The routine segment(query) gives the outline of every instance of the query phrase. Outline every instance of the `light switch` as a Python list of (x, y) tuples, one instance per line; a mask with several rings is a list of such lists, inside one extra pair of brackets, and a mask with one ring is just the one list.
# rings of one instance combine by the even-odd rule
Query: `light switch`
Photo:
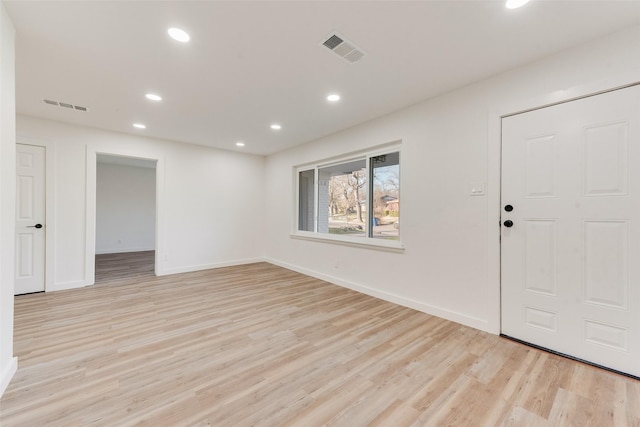
[(470, 183), (470, 195), (473, 196), (484, 196), (485, 194), (485, 184), (482, 182), (474, 182)]

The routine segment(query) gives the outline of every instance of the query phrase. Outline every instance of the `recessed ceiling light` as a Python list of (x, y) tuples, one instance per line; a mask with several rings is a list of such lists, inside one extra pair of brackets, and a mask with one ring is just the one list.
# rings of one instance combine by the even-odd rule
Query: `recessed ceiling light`
[(507, 0), (505, 6), (510, 9), (515, 9), (523, 6), (531, 0)]
[(238, 147), (244, 147), (245, 145), (245, 143), (240, 141), (239, 141), (234, 144)]
[(185, 43), (189, 41), (190, 40), (190, 36), (184, 30), (177, 28), (173, 27), (168, 29), (168, 33), (174, 40)]
[(146, 125), (139, 123), (135, 123), (134, 122), (133, 127), (140, 129), (146, 129)]
[(327, 100), (331, 102), (336, 102), (340, 100), (340, 95), (336, 94), (331, 94), (327, 96)]
[(144, 96), (148, 99), (154, 101), (161, 101), (162, 99), (162, 97), (158, 95), (152, 93), (148, 93)]
[(279, 124), (273, 124), (269, 127), (271, 127), (271, 129), (275, 130), (279, 130), (283, 127)]

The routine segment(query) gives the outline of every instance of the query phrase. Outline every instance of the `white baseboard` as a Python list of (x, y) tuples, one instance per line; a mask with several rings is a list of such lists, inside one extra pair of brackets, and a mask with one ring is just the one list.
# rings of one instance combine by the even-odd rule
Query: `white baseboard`
[(157, 273), (158, 276), (170, 275), (171, 274), (184, 273), (212, 269), (226, 267), (249, 264), (260, 262), (265, 262), (265, 258), (252, 258), (250, 259), (246, 259), (236, 260), (214, 263), (189, 266), (173, 268), (163, 268), (159, 271)]
[(0, 398), (8, 386), (10, 382), (17, 370), (17, 363), (18, 361), (17, 357), (13, 357), (2, 370), (2, 373), (0, 379)]
[(493, 334), (500, 333), (493, 330), (487, 321), (450, 310), (413, 300), (394, 294), (376, 289), (360, 284), (344, 280), (339, 278), (303, 268), (280, 261), (265, 257), (265, 261), (281, 267), (301, 273), (340, 286), (371, 296), (435, 316), (458, 323)]
[(127, 248), (117, 247), (119, 248), (96, 249), (95, 253), (96, 255), (103, 254), (126, 253), (135, 252), (150, 251), (154, 251), (156, 247), (143, 247)]

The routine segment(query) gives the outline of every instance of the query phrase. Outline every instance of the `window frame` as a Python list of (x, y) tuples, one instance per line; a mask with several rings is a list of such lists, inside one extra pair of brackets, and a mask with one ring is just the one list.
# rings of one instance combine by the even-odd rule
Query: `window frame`
[[(401, 233), (398, 240), (389, 240), (372, 237), (372, 224), (374, 216), (373, 207), (373, 195), (372, 158), (379, 156), (397, 152), (400, 178), (400, 187), (397, 198), (401, 199), (402, 185), (402, 170), (401, 166), (402, 160), (401, 140), (367, 149), (317, 161), (298, 165), (293, 167), (294, 203), (293, 228), (290, 235), (291, 238), (315, 241), (396, 252), (404, 252)], [(362, 160), (366, 161), (365, 165), (367, 177), (366, 196), (366, 232), (364, 236), (337, 235), (333, 234), (318, 232), (319, 210), (319, 169)], [(300, 173), (314, 170), (313, 211), (313, 231), (299, 230), (300, 218)], [(399, 222), (402, 213), (398, 217)]]

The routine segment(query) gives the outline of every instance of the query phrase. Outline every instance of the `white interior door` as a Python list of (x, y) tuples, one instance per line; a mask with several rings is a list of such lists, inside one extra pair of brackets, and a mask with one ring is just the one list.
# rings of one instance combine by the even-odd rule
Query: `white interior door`
[(45, 261), (45, 147), (17, 144), (16, 183), (16, 244), (15, 293), (20, 294), (44, 291), (45, 287), (44, 279)]
[(640, 377), (640, 85), (504, 118), (502, 124), (502, 233), (501, 238), (502, 334), (616, 370)]

